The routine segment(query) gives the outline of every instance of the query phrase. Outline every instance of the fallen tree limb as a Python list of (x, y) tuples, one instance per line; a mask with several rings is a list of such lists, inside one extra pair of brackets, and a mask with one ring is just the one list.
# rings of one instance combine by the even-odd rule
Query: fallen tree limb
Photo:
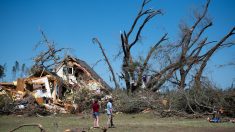
[(155, 111), (154, 114), (162, 118), (171, 117), (182, 117), (188, 119), (202, 118), (204, 116), (201, 114), (196, 113), (194, 114), (188, 114), (182, 111), (170, 110), (163, 110), (161, 111)]
[(194, 97), (194, 101), (198, 106), (203, 107), (208, 109), (213, 110), (213, 107), (204, 105), (199, 103), (196, 99), (195, 94)]
[(46, 131), (42, 126), (41, 124), (23, 124), (25, 125), (17, 126), (19, 127), (12, 129), (14, 130), (12, 130), (8, 132), (13, 132), (20, 128), (28, 126), (34, 126), (39, 128), (40, 130), (40, 132), (46, 132)]

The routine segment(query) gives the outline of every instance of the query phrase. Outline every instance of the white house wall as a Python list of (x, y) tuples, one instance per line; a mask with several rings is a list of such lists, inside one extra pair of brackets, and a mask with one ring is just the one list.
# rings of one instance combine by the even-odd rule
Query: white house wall
[[(63, 66), (65, 65), (61, 66), (59, 70), (58, 70), (56, 74), (64, 80), (69, 80), (69, 83), (72, 84), (77, 83), (76, 77), (72, 74), (70, 74), (66, 75), (68, 76), (64, 75), (64, 71), (63, 70), (65, 66)], [(74, 74), (74, 71), (73, 72)], [(71, 80), (72, 80), (72, 81), (71, 82)]]
[(64, 65), (60, 67), (60, 68), (56, 73), (60, 78), (61, 76), (64, 81), (66, 79), (66, 76), (64, 79), (63, 72)]

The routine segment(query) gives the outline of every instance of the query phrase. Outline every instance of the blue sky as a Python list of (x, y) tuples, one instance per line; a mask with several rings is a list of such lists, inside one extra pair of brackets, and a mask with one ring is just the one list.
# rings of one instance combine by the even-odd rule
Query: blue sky
[[(0, 43), (1, 47), (0, 54), (0, 64), (7, 63), (8, 68), (7, 75), (7, 80), (11, 81), (11, 71), (13, 63), (17, 60), (21, 63), (25, 63), (29, 66), (32, 65), (32, 57), (36, 55), (39, 51), (33, 50), (36, 43), (41, 40), (39, 28), (44, 30), (48, 38), (56, 43), (58, 48), (64, 47), (73, 49), (69, 53), (85, 61), (91, 65), (103, 57), (97, 45), (94, 45), (91, 41), (93, 37), (98, 37), (103, 44), (109, 57), (112, 61), (113, 66), (116, 71), (120, 70), (120, 61), (111, 59), (119, 51), (120, 45), (120, 31), (128, 30), (141, 4), (142, 0), (0, 0)], [(202, 6), (207, 0), (154, 0), (147, 6), (156, 9), (163, 9), (164, 16), (157, 16), (146, 28), (143, 33), (143, 41), (134, 49), (136, 54), (142, 54), (155, 41), (163, 34), (167, 32), (171, 41), (177, 41), (179, 34), (178, 24), (182, 21), (190, 21), (192, 9)], [(212, 0), (209, 9), (209, 14), (214, 22), (214, 26), (206, 32), (211, 40), (217, 40), (235, 25), (235, 0)], [(205, 74), (215, 82), (218, 86), (225, 87), (230, 86), (235, 77), (235, 67), (218, 68), (218, 65), (227, 63), (235, 60), (235, 47), (225, 49), (222, 49), (215, 54), (205, 72)], [(94, 68), (106, 81), (110, 83), (109, 78), (108, 69), (104, 63), (100, 63)]]

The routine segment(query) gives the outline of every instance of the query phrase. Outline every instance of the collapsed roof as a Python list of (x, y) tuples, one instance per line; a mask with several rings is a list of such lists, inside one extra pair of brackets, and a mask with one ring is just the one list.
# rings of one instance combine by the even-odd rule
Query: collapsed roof
[[(17, 101), (22, 102), (26, 107), (25, 102), (29, 102), (28, 99), (32, 100), (33, 97), (35, 101), (30, 101), (28, 106), (29, 110), (34, 106), (33, 103), (34, 102), (41, 106), (42, 105), (47, 109), (54, 111), (60, 111), (65, 114), (68, 109), (70, 111), (74, 104), (78, 105), (75, 100), (75, 95), (74, 93), (79, 91), (82, 92), (83, 90), (90, 91), (86, 96), (88, 102), (91, 100), (87, 96), (91, 97), (95, 96), (104, 97), (108, 95), (111, 88), (87, 63), (79, 59), (74, 58), (70, 56), (66, 56), (55, 68), (52, 72), (44, 69), (40, 69), (36, 70), (33, 75), (29, 76), (26, 78), (19, 78), (12, 83), (0, 83), (1, 91), (7, 92), (7, 95), (10, 95), (13, 100)], [(19, 106), (23, 108), (21, 102), (17, 107)]]
[(92, 77), (89, 79), (93, 79), (100, 82), (103, 86), (109, 90), (111, 90), (111, 88), (97, 73), (84, 61), (80, 59), (72, 57), (68, 55), (69, 56), (67, 56), (59, 63), (60, 64), (56, 66), (54, 70), (55, 73), (59, 73), (58, 72), (65, 64), (66, 66), (69, 65), (71, 66), (70, 61), (71, 63), (71, 61), (75, 63), (75, 64), (71, 64), (74, 66), (75, 65), (75, 67), (77, 67), (89, 76)]

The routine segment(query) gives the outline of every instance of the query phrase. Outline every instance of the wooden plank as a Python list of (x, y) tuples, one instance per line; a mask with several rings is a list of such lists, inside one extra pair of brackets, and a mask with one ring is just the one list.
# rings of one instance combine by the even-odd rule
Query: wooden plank
[(25, 83), (23, 78), (18, 78), (17, 81), (17, 85), (16, 90), (18, 91), (22, 91), (23, 92), (24, 91)]

